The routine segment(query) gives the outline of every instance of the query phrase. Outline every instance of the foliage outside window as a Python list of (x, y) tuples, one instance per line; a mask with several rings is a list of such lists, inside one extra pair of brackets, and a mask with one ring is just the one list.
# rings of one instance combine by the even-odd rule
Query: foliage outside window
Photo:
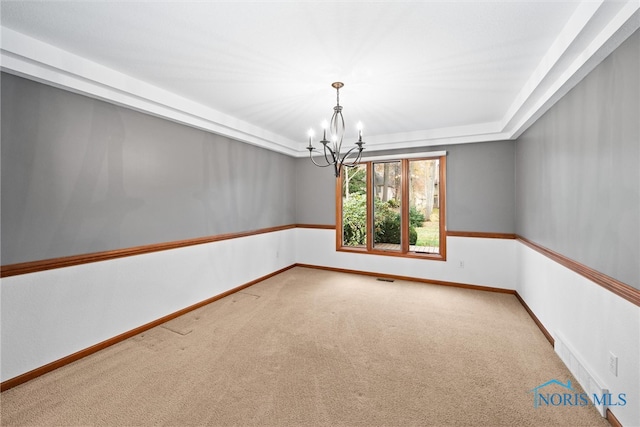
[(379, 254), (415, 256), (439, 259), (444, 259), (445, 255), (444, 199), (445, 156), (433, 158), (393, 160), (363, 163), (353, 168), (345, 168), (340, 181), (340, 192), (341, 198), (338, 204), (338, 250), (364, 251)]

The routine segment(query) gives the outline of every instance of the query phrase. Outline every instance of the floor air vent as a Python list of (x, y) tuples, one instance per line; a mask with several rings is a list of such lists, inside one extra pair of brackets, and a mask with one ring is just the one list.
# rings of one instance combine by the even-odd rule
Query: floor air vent
[(603, 397), (608, 394), (609, 390), (603, 384), (592, 372), (582, 360), (574, 349), (563, 336), (562, 334), (556, 331), (554, 343), (554, 349), (564, 363), (566, 365), (585, 391), (601, 416), (606, 417), (606, 399)]
[(385, 282), (394, 282), (394, 280), (393, 279), (383, 278), (378, 278), (375, 280)]

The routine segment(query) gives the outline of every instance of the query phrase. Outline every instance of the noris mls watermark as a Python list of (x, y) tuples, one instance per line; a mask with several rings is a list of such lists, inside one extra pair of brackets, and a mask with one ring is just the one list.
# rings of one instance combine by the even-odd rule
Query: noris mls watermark
[(528, 391), (533, 394), (533, 399), (534, 408), (547, 407), (570, 406), (589, 406), (592, 401), (594, 405), (601, 406), (625, 406), (627, 402), (626, 397), (626, 393), (620, 393), (616, 395), (609, 393), (605, 393), (599, 394), (595, 393), (589, 394), (583, 392), (579, 393), (574, 390), (569, 379), (566, 384), (554, 379), (552, 379)]

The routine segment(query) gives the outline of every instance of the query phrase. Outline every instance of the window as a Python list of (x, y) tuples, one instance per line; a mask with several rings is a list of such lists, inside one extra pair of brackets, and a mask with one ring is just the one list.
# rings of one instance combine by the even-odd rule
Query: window
[(391, 159), (373, 159), (352, 168), (345, 168), (338, 182), (337, 219), (337, 250), (363, 252), (384, 255), (416, 257), (444, 260), (446, 253), (445, 224), (445, 187), (446, 165), (444, 155), (430, 157)]

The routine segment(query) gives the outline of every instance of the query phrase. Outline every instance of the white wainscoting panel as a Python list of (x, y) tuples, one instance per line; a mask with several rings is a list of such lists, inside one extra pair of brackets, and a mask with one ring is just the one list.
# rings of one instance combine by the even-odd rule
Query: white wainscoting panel
[(3, 278), (1, 285), (1, 380), (5, 381), (190, 306), (291, 265), (295, 263), (294, 228), (274, 232), (87, 264)]
[[(295, 228), (274, 232), (64, 268), (3, 278), (1, 285), (1, 309), (2, 341), (1, 380), (5, 381), (256, 279), (297, 263), (507, 289), (515, 289), (546, 328), (570, 347), (593, 378), (597, 378), (614, 395), (625, 393), (628, 405), (609, 408), (624, 426), (640, 425), (640, 333), (640, 308), (548, 258), (516, 240), (460, 237), (448, 237), (447, 262), (335, 251), (335, 230)], [(618, 375), (614, 376), (608, 369), (609, 351), (618, 357)]]
[[(335, 230), (297, 228), (297, 232), (298, 263), (403, 276), (507, 289), (516, 289), (516, 268), (515, 247), (516, 241), (512, 239), (504, 239), (453, 237), (447, 237), (447, 261), (436, 261), (432, 260), (340, 252), (335, 251)], [(462, 260), (464, 267), (459, 267)]]
[[(640, 307), (635, 305), (523, 244), (517, 241), (518, 275), (517, 292), (549, 332), (571, 350), (575, 357), (588, 372), (578, 377), (598, 379), (599, 386), (610, 391), (616, 401), (619, 393), (626, 393), (626, 406), (617, 406), (609, 408), (624, 426), (640, 426)], [(609, 370), (609, 352), (618, 357), (618, 372), (616, 377)], [(587, 390), (593, 387), (588, 384), (581, 384)], [(561, 382), (567, 379), (558, 378)]]

